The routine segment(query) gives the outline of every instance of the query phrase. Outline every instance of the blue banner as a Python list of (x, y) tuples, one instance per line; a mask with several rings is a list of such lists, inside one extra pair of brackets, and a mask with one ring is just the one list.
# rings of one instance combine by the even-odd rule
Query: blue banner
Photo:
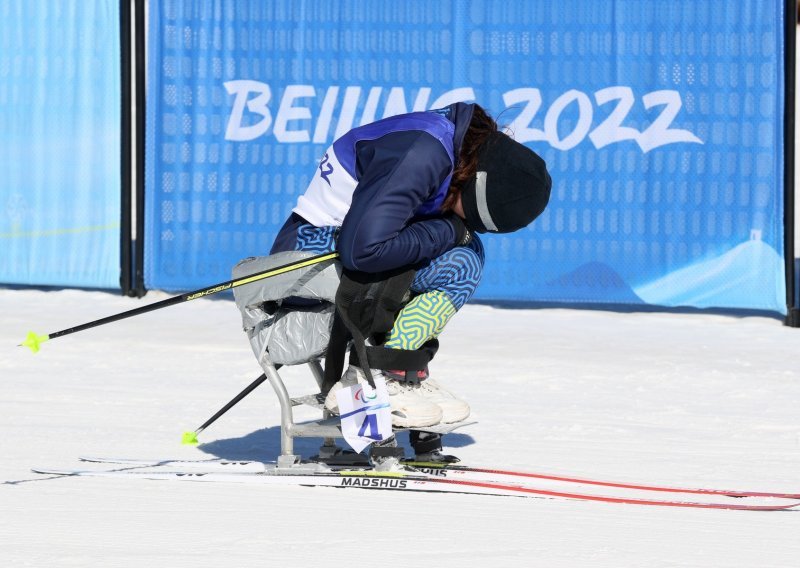
[(15, 0), (0, 3), (0, 197), (0, 283), (115, 288), (120, 287), (120, 81), (119, 2), (115, 0), (76, 2)]
[(402, 2), (277, 0), (272, 2), (167, 0), (151, 3), (148, 118), (146, 286), (171, 290), (192, 288), (228, 278), (233, 264), (244, 256), (264, 255), (328, 145), (349, 128), (406, 111), (438, 108), (456, 101), (478, 101), (518, 140), (530, 146), (547, 160), (554, 183), (551, 205), (531, 227), (512, 235), (488, 237), (486, 274), (476, 296), (480, 299), (612, 303), (759, 309), (785, 312), (782, 212), (783, 164), (783, 2), (776, 0), (611, 0)]

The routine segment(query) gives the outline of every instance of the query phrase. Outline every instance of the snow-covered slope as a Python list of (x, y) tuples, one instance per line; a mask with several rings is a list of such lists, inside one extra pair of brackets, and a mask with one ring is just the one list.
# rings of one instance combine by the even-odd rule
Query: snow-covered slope
[[(391, 494), (304, 488), (258, 488), (235, 485), (40, 477), (29, 472), (30, 466), (73, 465), (80, 454), (151, 458), (212, 456), (269, 459), (278, 454), (278, 406), (268, 386), (262, 386), (203, 434), (200, 447), (180, 446), (181, 432), (194, 429), (260, 373), (230, 300), (199, 300), (47, 342), (37, 356), (16, 346), (29, 330), (51, 332), (167, 297), (154, 293), (139, 301), (98, 292), (0, 291), (0, 566), (319, 566), (429, 564), (440, 566), (596, 566), (794, 567), (800, 557), (800, 513), (750, 513), (729, 511), (679, 510), (579, 502), (442, 495)], [(478, 424), (448, 437), (449, 450), (469, 463), (671, 484), (800, 491), (800, 333), (771, 318), (559, 310), (507, 310), (467, 305), (446, 330), (431, 373), (470, 401)], [(300, 368), (286, 370), (292, 392), (310, 394), (314, 381)], [(308, 456), (317, 448), (308, 440), (298, 446)]]

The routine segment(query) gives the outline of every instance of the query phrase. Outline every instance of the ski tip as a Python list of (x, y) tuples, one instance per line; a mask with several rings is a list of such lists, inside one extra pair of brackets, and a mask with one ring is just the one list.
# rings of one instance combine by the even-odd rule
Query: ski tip
[(49, 339), (49, 335), (39, 335), (32, 331), (29, 331), (24, 341), (17, 346), (21, 346), (28, 347), (35, 355), (40, 349), (40, 345)]
[(182, 438), (182, 445), (195, 445), (199, 444), (199, 440), (198, 440), (196, 432), (184, 432)]

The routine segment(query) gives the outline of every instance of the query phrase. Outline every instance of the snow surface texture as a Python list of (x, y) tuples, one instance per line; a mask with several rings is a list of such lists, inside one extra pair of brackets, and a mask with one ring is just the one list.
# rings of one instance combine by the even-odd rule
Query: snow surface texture
[[(800, 556), (800, 512), (766, 513), (678, 509), (541, 499), (372, 492), (368, 491), (81, 478), (49, 478), (29, 473), (30, 466), (73, 466), (80, 455), (150, 458), (274, 458), (279, 450), (277, 400), (264, 384), (203, 434), (200, 447), (180, 446), (181, 432), (194, 429), (260, 373), (232, 301), (205, 298), (46, 342), (37, 356), (16, 346), (29, 330), (51, 332), (169, 297), (155, 292), (140, 301), (99, 292), (0, 290), (0, 434), (0, 566), (236, 566), (344, 566), (378, 561), (388, 567), (412, 562), (439, 566), (748, 567), (797, 567)], [(431, 374), (470, 401), (478, 424), (446, 437), (448, 449), (470, 464), (689, 486), (800, 491), (800, 369), (797, 358), (800, 333), (771, 318), (565, 310), (509, 310), (467, 305), (446, 329)], [(298, 366), (283, 373), (293, 395), (313, 392), (312, 377)], [(305, 456), (314, 454), (319, 444), (310, 439), (297, 445)]]

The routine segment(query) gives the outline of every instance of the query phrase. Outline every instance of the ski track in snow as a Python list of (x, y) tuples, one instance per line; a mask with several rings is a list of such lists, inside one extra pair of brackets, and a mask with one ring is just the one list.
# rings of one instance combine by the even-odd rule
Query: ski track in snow
[[(412, 561), (446, 566), (741, 567), (797, 567), (800, 556), (800, 512), (764, 513), (678, 509), (539, 499), (392, 493), (296, 487), (270, 487), (85, 478), (50, 478), (30, 473), (30, 466), (77, 466), (79, 454), (147, 458), (225, 458), (274, 459), (279, 450), (279, 408), (269, 386), (263, 385), (202, 434), (200, 447), (180, 446), (181, 432), (194, 429), (260, 373), (231, 300), (203, 299), (45, 342), (39, 355), (17, 346), (29, 329), (45, 334), (169, 297), (155, 292), (138, 301), (103, 292), (0, 290), (0, 456), (0, 566), (35, 566), (344, 566), (376, 561), (389, 565)], [(699, 314), (625, 313), (558, 309), (508, 310), (479, 305), (465, 307), (445, 331), (431, 373), (470, 402), (479, 423), (446, 437), (448, 448), (466, 463), (671, 485), (800, 492), (800, 331), (784, 327), (777, 318)], [(313, 378), (300, 366), (283, 372), (293, 395), (313, 392)], [(302, 454), (312, 456), (319, 444), (311, 440), (296, 443)]]

